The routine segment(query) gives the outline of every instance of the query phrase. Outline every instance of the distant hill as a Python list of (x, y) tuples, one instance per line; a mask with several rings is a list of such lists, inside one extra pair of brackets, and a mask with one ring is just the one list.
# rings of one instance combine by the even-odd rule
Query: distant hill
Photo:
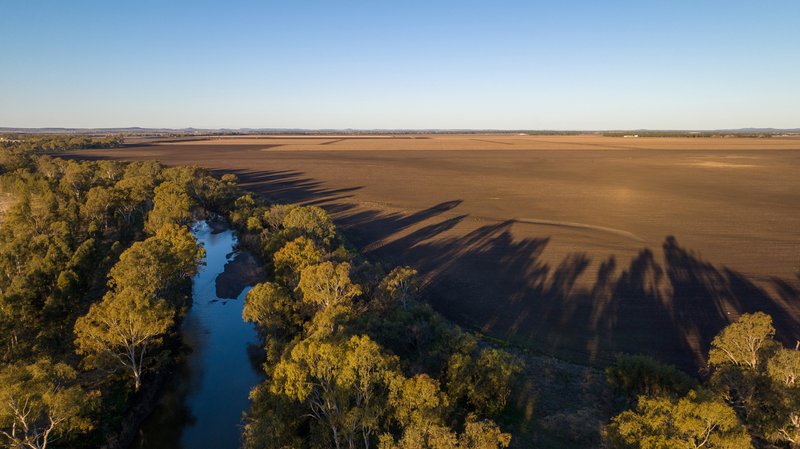
[(800, 133), (800, 128), (787, 129), (769, 128), (740, 128), (727, 130), (729, 129), (716, 130), (719, 132), (747, 133)]
[(567, 135), (613, 133), (665, 133), (684, 134), (697, 133), (720, 134), (767, 134), (800, 133), (800, 128), (747, 128), (703, 130), (671, 130), (641, 129), (627, 130), (623, 129), (613, 130), (523, 130), (479, 129), (315, 129), (293, 128), (157, 128), (131, 127), (95, 128), (77, 128), (57, 127), (35, 128), (0, 127), (0, 134), (118, 134), (135, 136), (150, 135), (206, 135), (210, 134), (225, 135), (250, 134), (410, 134), (420, 133), (433, 134), (477, 134), (486, 133), (509, 134), (562, 134)]

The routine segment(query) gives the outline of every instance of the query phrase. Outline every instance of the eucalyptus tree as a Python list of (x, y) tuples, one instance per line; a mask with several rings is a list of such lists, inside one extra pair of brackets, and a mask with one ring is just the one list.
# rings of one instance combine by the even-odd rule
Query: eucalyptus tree
[(135, 392), (140, 389), (143, 375), (148, 369), (155, 368), (166, 353), (160, 346), (166, 334), (174, 323), (175, 310), (166, 300), (153, 298), (133, 288), (127, 288), (117, 292), (111, 292), (101, 301), (93, 305), (87, 314), (76, 321), (75, 328), (77, 353), (84, 356), (84, 362), (87, 367), (107, 369), (113, 371), (120, 369), (126, 370), (133, 379)]
[(332, 334), (336, 331), (337, 327), (352, 311), (354, 298), (362, 293), (360, 286), (352, 282), (349, 275), (350, 267), (348, 263), (335, 263), (329, 261), (314, 265), (310, 265), (302, 270), (298, 284), (297, 289), (302, 295), (302, 300), (310, 306), (315, 312), (312, 319), (311, 332), (321, 336)]
[(676, 448), (699, 449), (748, 449), (753, 447), (751, 439), (744, 425), (740, 422), (734, 409), (721, 400), (703, 392), (692, 391), (686, 396), (677, 400), (667, 397), (653, 398), (641, 397), (635, 410), (628, 410), (613, 418), (610, 430), (612, 446), (617, 447), (648, 449)]
[(16, 448), (43, 449), (74, 432), (85, 432), (93, 427), (88, 415), (96, 405), (95, 397), (75, 384), (77, 373), (65, 363), (54, 363), (44, 358), (32, 364), (9, 364), (0, 371), (0, 434), (7, 444), (3, 447)]
[(272, 392), (289, 398), (306, 406), (309, 414), (317, 425), (317, 430), (323, 434), (318, 439), (329, 442), (330, 447), (370, 447), (388, 410), (389, 385), (398, 373), (398, 359), (385, 353), (380, 346), (366, 336), (354, 336), (347, 340), (334, 340), (324, 341), (311, 338), (298, 343), (287, 357), (278, 363), (273, 374)]
[(195, 203), (187, 191), (185, 187), (174, 181), (165, 181), (154, 188), (153, 206), (152, 210), (148, 213), (147, 220), (145, 224), (145, 230), (152, 234), (156, 233), (160, 228), (167, 224), (175, 224), (183, 226), (190, 224), (193, 220), (192, 209)]

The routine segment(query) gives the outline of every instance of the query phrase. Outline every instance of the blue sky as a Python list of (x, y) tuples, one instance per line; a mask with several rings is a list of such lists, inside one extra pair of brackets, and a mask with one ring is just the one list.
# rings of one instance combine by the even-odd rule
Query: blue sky
[(800, 1), (519, 1), (272, 1), (71, 1), (3, 0), (0, 24), (0, 126), (279, 127), (316, 128), (693, 129), (749, 127), (800, 127)]

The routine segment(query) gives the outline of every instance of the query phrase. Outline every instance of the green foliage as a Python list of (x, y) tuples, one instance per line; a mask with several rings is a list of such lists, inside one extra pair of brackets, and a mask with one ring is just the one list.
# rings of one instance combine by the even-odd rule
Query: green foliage
[(355, 329), (368, 334), (378, 341), (385, 347), (402, 358), (410, 372), (426, 372), (438, 375), (444, 372), (452, 354), (457, 352), (470, 353), (475, 350), (476, 344), (474, 337), (464, 332), (435, 311), (429, 304), (412, 301), (405, 307), (399, 307), (399, 303), (387, 304), (383, 301), (371, 301), (369, 313), (360, 315), (352, 325)]
[[(144, 371), (158, 368), (168, 355), (162, 344), (174, 325), (180, 289), (196, 271), (205, 254), (184, 224), (204, 210), (194, 205), (228, 207), (236, 179), (216, 180), (195, 167), (163, 169), (157, 162), (118, 163), (109, 161), (77, 162), (37, 155), (17, 143), (0, 151), (0, 159), (6, 171), (10, 162), (15, 170), (0, 177), (1, 190), (14, 196), (13, 206), (4, 213), (0, 228), (0, 360), (4, 367), (32, 367), (32, 361), (49, 360), (63, 373), (67, 364), (76, 364), (75, 349), (84, 357), (84, 366), (128, 373), (137, 389)], [(102, 387), (106, 398), (118, 383), (101, 370), (71, 375), (54, 383), (65, 392), (68, 385), (93, 383)], [(95, 417), (97, 432), (107, 432), (123, 418), (128, 394), (122, 395), (109, 416)], [(61, 420), (50, 436), (60, 435), (65, 442), (70, 435), (84, 432), (86, 427), (64, 427)], [(38, 411), (28, 416), (36, 421), (34, 429), (40, 429), (46, 415)], [(145, 219), (152, 236), (142, 242), (130, 243), (143, 237)], [(24, 383), (27, 389), (35, 393), (38, 383)], [(24, 434), (18, 422), (17, 436)], [(8, 443), (15, 448), (24, 443)], [(75, 334), (75, 340), (63, 337)]]
[(743, 314), (738, 321), (725, 328), (719, 335), (714, 338), (708, 361), (709, 365), (720, 365), (729, 363), (755, 370), (762, 361), (762, 356), (765, 350), (773, 343), (772, 338), (776, 333), (770, 316), (760, 312), (752, 314)]
[(255, 323), (264, 337), (267, 363), (264, 369), (271, 370), (271, 365), (278, 361), (281, 354), (293, 337), (302, 331), (303, 326), (310, 318), (310, 312), (304, 303), (291, 297), (288, 291), (280, 285), (269, 282), (264, 282), (253, 287), (246, 296), (243, 311), (243, 320)]
[(695, 386), (695, 382), (690, 376), (671, 365), (665, 364), (644, 355), (619, 355), (613, 365), (606, 368), (605, 372), (607, 381), (612, 388), (632, 400), (642, 395), (649, 396), (682, 396)]
[(794, 350), (783, 348), (779, 348), (769, 360), (767, 366), (767, 373), (772, 380), (790, 388), (800, 386), (800, 350), (794, 349)]
[(232, 207), (235, 197), (238, 191), (237, 184), (239, 179), (233, 174), (225, 174), (219, 180), (211, 176), (205, 175), (201, 179), (197, 194), (197, 201), (207, 210), (217, 211), (219, 213), (225, 213)]
[(119, 146), (123, 140), (118, 137), (93, 137), (74, 135), (24, 135), (22, 136), (10, 136), (5, 140), (0, 140), (0, 173), (32, 168), (41, 158), (35, 155), (39, 154), (93, 148), (110, 148)]
[(10, 360), (24, 356), (32, 351), (52, 351), (63, 345), (58, 336), (70, 325), (68, 317), (73, 314), (98, 267), (94, 266), (93, 254), (97, 249), (96, 240), (89, 225), (78, 212), (81, 205), (73, 194), (60, 189), (61, 182), (59, 178), (69, 164), (62, 162), (48, 161), (54, 167), (54, 178), (50, 179), (36, 172), (17, 172), (3, 177), (1, 181), (5, 190), (13, 194), (17, 199), (13, 207), (4, 214), (0, 229), (0, 334), (3, 350), (0, 354), (0, 359)]
[(796, 379), (800, 371), (800, 352), (796, 349), (783, 348), (771, 338), (774, 334), (770, 316), (764, 314), (742, 315), (739, 321), (725, 328), (715, 340), (712, 350), (719, 361), (710, 382), (717, 394), (735, 407), (740, 417), (750, 428), (753, 435), (761, 439), (779, 444), (797, 445), (800, 441), (800, 390)]
[(289, 209), (282, 221), (283, 228), (294, 234), (307, 237), (314, 240), (324, 247), (329, 247), (336, 237), (336, 229), (327, 213), (321, 208), (314, 206), (308, 206), (306, 207), (297, 207)]
[(355, 336), (346, 341), (321, 341), (314, 339), (304, 340), (292, 348), (289, 356), (278, 363), (273, 374), (272, 393), (285, 396), (295, 401), (306, 404), (313, 419), (325, 429), (324, 439), (332, 447), (352, 447), (360, 441), (369, 441), (379, 428), (380, 422), (386, 408), (389, 385), (396, 372), (397, 359), (384, 353), (378, 345), (366, 336)]
[(127, 199), (136, 204), (144, 204), (153, 197), (154, 189), (161, 181), (161, 167), (156, 161), (144, 161), (142, 162), (133, 162), (126, 166), (122, 178), (116, 183), (116, 187), (124, 192)]
[(88, 190), (85, 201), (81, 207), (81, 213), (85, 216), (88, 221), (95, 221), (103, 224), (104, 229), (108, 229), (109, 222), (118, 206), (121, 201), (120, 192), (112, 187), (96, 186)]
[(165, 353), (157, 348), (174, 322), (175, 306), (160, 297), (185, 279), (195, 274), (204, 256), (204, 252), (187, 228), (168, 222), (158, 229), (155, 236), (134, 244), (120, 255), (119, 260), (109, 272), (109, 285), (112, 289), (101, 302), (93, 305), (86, 316), (79, 318), (75, 324), (76, 343), (78, 353), (86, 356), (84, 361), (87, 366), (104, 368), (121, 367), (129, 371), (133, 377), (135, 390), (139, 390), (143, 373), (148, 369), (155, 368)]
[(496, 424), (487, 420), (480, 421), (472, 415), (467, 418), (464, 427), (464, 432), (460, 435), (447, 427), (438, 425), (424, 424), (416, 425), (405, 428), (402, 437), (397, 441), (389, 434), (381, 434), (379, 449), (495, 449), (508, 447), (511, 440), (511, 435), (502, 432)]
[(199, 266), (204, 264), (205, 252), (204, 248), (198, 244), (196, 240), (187, 227), (173, 224), (167, 224), (159, 228), (154, 238), (165, 242), (169, 245), (171, 257), (166, 258), (166, 262), (172, 263), (171, 269), (164, 268), (161, 274), (169, 277), (171, 274), (176, 279), (186, 279), (192, 277), (197, 273)]
[(608, 372), (609, 381), (623, 389), (643, 393), (636, 409), (624, 412), (613, 419), (609, 435), (613, 444), (619, 447), (657, 448), (678, 447), (752, 447), (751, 439), (763, 447), (770, 443), (778, 447), (795, 446), (800, 442), (800, 393), (797, 380), (800, 369), (800, 351), (784, 348), (773, 339), (775, 333), (770, 316), (760, 313), (745, 314), (720, 332), (713, 340), (708, 362), (714, 370), (703, 393), (692, 392), (679, 400), (674, 397), (684, 385), (665, 368), (653, 369), (654, 361), (647, 362), (646, 374), (642, 374), (642, 361), (626, 361), (624, 370), (619, 366), (612, 367)]
[(349, 274), (351, 266), (347, 263), (334, 264), (332, 261), (303, 267), (297, 289), (302, 292), (303, 300), (323, 310), (334, 307), (347, 305), (353, 298), (361, 293), (360, 287), (352, 283)]
[(300, 274), (306, 267), (321, 263), (325, 256), (323, 252), (312, 239), (301, 236), (287, 243), (279, 250), (274, 255), (273, 260), (276, 279), (288, 286), (295, 286), (299, 283)]
[(274, 327), (280, 330), (295, 331), (303, 324), (304, 320), (299, 317), (299, 301), (295, 301), (283, 287), (275, 283), (265, 282), (253, 287), (246, 296), (243, 311), (243, 319), (258, 325), (261, 330)]
[(315, 313), (308, 327), (310, 333), (318, 337), (335, 333), (337, 329), (337, 325), (341, 325), (351, 314), (353, 306), (353, 298), (361, 294), (361, 288), (352, 282), (349, 275), (350, 265), (346, 263), (335, 264), (331, 262), (325, 262), (305, 267), (301, 273), (297, 289), (301, 294), (302, 301), (308, 305)]
[(153, 208), (148, 215), (147, 221), (145, 224), (145, 230), (152, 234), (167, 224), (176, 224), (182, 226), (189, 225), (193, 220), (192, 209), (194, 202), (187, 191), (185, 186), (181, 186), (178, 182), (166, 181), (157, 186), (154, 191), (155, 195), (153, 199)]
[(43, 449), (48, 445), (73, 434), (86, 432), (93, 427), (88, 415), (96, 405), (95, 396), (84, 391), (74, 383), (77, 375), (73, 369), (64, 363), (53, 363), (45, 358), (31, 364), (11, 364), (0, 370), (0, 434), (9, 448), (20, 448)]
[(70, 160), (66, 165), (59, 184), (60, 188), (65, 194), (73, 196), (79, 203), (91, 186), (94, 175), (94, 166), (91, 164), (84, 164)]
[[(507, 353), (489, 348), (479, 351), (473, 339), (417, 299), (419, 283), (415, 269), (400, 267), (385, 276), (379, 267), (361, 262), (344, 248), (332, 222), (321, 208), (274, 205), (262, 213), (254, 198), (240, 197), (231, 216), (251, 235), (258, 233), (259, 245), (273, 262), (275, 281), (257, 285), (247, 296), (243, 316), (258, 325), (267, 349), (266, 381), (252, 391), (253, 403), (245, 421), (244, 447), (303, 447), (314, 448), (426, 447), (491, 449), (508, 446), (511, 438), (494, 423), (470, 414), (499, 413), (506, 405), (514, 379), (522, 366)], [(454, 401), (439, 387), (452, 354), (465, 355), (464, 369), (458, 371), (460, 383), (473, 383)], [(453, 423), (463, 431), (451, 429)]]
[(124, 369), (133, 377), (135, 391), (139, 390), (144, 372), (155, 367), (165, 353), (157, 348), (173, 323), (175, 311), (166, 300), (153, 298), (133, 288), (127, 288), (118, 292), (109, 293), (102, 301), (92, 306), (87, 315), (78, 319), (75, 324), (77, 353), (85, 356), (84, 362), (89, 368)]
[(441, 389), (438, 381), (425, 374), (419, 374), (411, 378), (397, 377), (390, 385), (389, 401), (394, 410), (394, 418), (402, 427), (419, 426), (433, 424), (442, 424), (442, 418), (445, 414), (450, 401)]
[(119, 291), (129, 288), (135, 289), (145, 295), (152, 297), (162, 295), (168, 290), (176, 287), (181, 281), (194, 275), (205, 254), (203, 248), (198, 246), (193, 236), (185, 227), (179, 227), (173, 224), (166, 224), (156, 235), (140, 242), (135, 243), (121, 255), (118, 262), (109, 272), (109, 285)]
[(10, 136), (9, 140), (0, 142), (0, 148), (15, 148), (36, 153), (56, 152), (82, 149), (105, 148), (111, 148), (118, 147), (122, 142), (122, 138), (117, 136), (103, 137), (95, 137), (80, 135), (54, 135), (45, 134), (41, 135), (30, 135)]
[(253, 388), (250, 393), (251, 407), (247, 417), (245, 417), (242, 439), (244, 449), (291, 449), (303, 447), (303, 439), (300, 435), (300, 429), (303, 423), (303, 416), (306, 412), (301, 406), (286, 396), (273, 394), (266, 383), (262, 383)]
[(522, 370), (522, 364), (508, 353), (494, 348), (483, 348), (476, 357), (462, 353), (456, 353), (450, 359), (447, 370), (447, 385), (449, 395), (455, 399), (465, 399), (472, 408), (487, 416), (493, 416), (499, 414), (506, 407), (513, 383)]
[(737, 417), (735, 411), (721, 400), (713, 398), (709, 394), (692, 391), (681, 399), (641, 397), (635, 410), (626, 411), (614, 418), (610, 430), (612, 447), (650, 449), (677, 448), (743, 449), (752, 447), (751, 439)]
[(416, 299), (419, 291), (420, 285), (416, 269), (404, 266), (394, 268), (382, 281), (379, 288), (383, 294), (383, 298), (388, 301), (399, 302), (404, 308), (407, 307), (409, 301)]
[(299, 206), (291, 205), (276, 204), (271, 206), (268, 210), (263, 213), (263, 220), (268, 227), (273, 231), (281, 230), (284, 220), (289, 213), (290, 212)]

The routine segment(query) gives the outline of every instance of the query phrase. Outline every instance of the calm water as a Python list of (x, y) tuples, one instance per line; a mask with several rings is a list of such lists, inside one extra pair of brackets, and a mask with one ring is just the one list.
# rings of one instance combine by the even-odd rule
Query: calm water
[(139, 437), (132, 447), (144, 449), (234, 449), (240, 447), (241, 415), (249, 406), (248, 394), (251, 388), (261, 380), (259, 368), (249, 355), (248, 348), (259, 345), (257, 334), (253, 326), (241, 320), (244, 297), (251, 286), (247, 286), (235, 301), (216, 297), (216, 279), (223, 271), (226, 264), (236, 256), (232, 253), (236, 238), (230, 230), (214, 234), (204, 221), (193, 228), (193, 233), (206, 250), (206, 264), (192, 280), (193, 305), (182, 324), (181, 333), (186, 344), (193, 349), (186, 363), (176, 375), (174, 380), (164, 393), (155, 412), (142, 426)]

